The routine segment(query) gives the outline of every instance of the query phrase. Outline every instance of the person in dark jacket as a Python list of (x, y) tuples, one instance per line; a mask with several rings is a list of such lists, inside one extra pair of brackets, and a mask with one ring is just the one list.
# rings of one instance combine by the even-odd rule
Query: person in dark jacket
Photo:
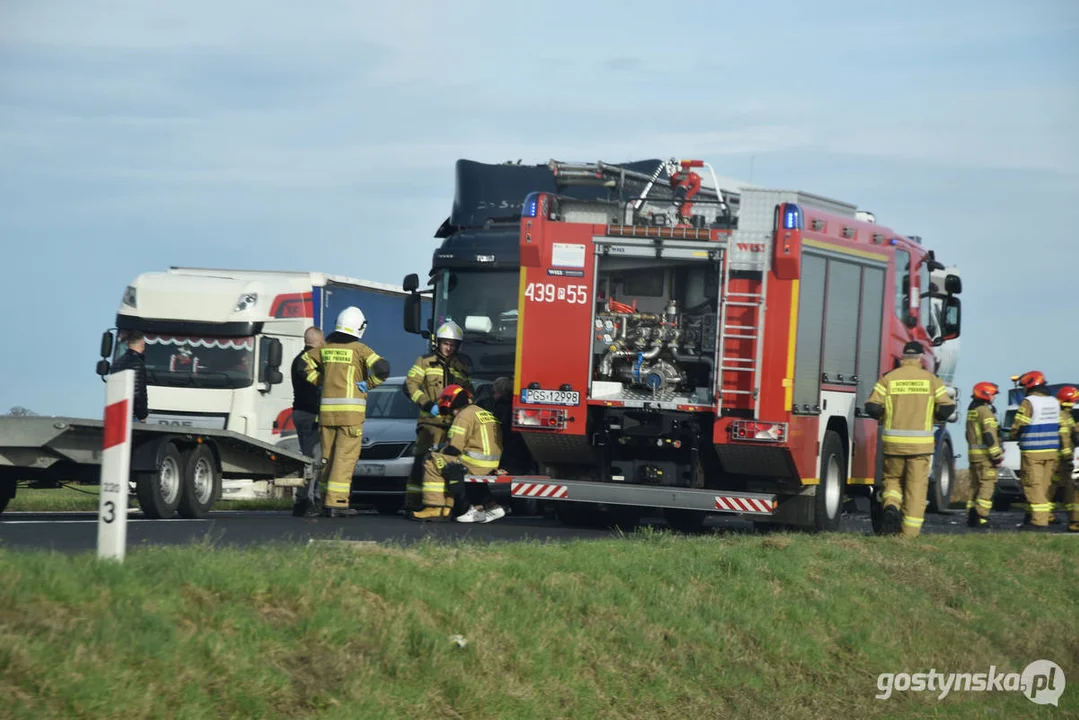
[(126, 343), (127, 349), (113, 365), (110, 374), (116, 373), (124, 370), (133, 370), (135, 374), (134, 383), (133, 416), (139, 422), (144, 422), (148, 416), (147, 381), (147, 374), (144, 354), (146, 345), (145, 336), (139, 331), (123, 331), (120, 337), (121, 341)]
[[(324, 334), (318, 327), (312, 326), (307, 328), (304, 334), (305, 347), (294, 359), (291, 366), (291, 376), (294, 398), (292, 408), (293, 424), (297, 432), (301, 453), (315, 459), (317, 465), (320, 459), (315, 455), (319, 439), (318, 415), (321, 397), (320, 379), (316, 359), (319, 355), (319, 350), (325, 343)], [(310, 468), (311, 475), (306, 476), (306, 485), (297, 489), (293, 511), (294, 516), (313, 516), (318, 514), (319, 493), (317, 480), (318, 474)]]

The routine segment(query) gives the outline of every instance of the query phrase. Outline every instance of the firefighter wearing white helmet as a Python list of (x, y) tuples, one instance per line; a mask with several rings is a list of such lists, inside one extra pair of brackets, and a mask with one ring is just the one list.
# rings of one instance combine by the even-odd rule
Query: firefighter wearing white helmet
[(433, 351), (418, 358), (406, 376), (404, 391), (420, 409), (414, 453), (414, 463), (406, 488), (405, 509), (414, 511), (423, 508), (422, 497), (424, 491), (423, 468), (424, 459), (430, 449), (439, 447), (445, 439), (446, 433), (452, 421), (452, 417), (441, 415), (437, 403), (438, 399), (445, 388), (456, 383), (473, 393), (473, 386), (470, 378), (471, 362), (458, 351), (464, 336), (460, 326), (452, 320), (447, 319), (436, 329)]
[(325, 484), (323, 515), (340, 518), (348, 513), (352, 477), (355, 464), (360, 456), (367, 391), (384, 381), (390, 374), (390, 363), (361, 341), (367, 322), (364, 314), (358, 307), (348, 307), (338, 315), (334, 331), (326, 340), (315, 360), (315, 372), (311, 373), (311, 381), (322, 386), (319, 413), (320, 437), (324, 463), (322, 480)]

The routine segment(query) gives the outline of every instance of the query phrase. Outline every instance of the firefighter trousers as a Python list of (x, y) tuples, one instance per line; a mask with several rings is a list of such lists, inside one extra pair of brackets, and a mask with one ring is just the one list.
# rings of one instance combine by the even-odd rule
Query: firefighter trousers
[(452, 508), (454, 504), (454, 494), (447, 486), (446, 482), (441, 473), (448, 463), (457, 461), (456, 457), (436, 452), (429, 452), (423, 464), (422, 496), (422, 503), (424, 507), (445, 507)]
[(919, 536), (923, 524), (928, 491), (928, 484), (932, 455), (885, 455), (883, 459), (883, 508), (896, 507), (902, 511), (902, 536), (915, 537)]
[(355, 465), (360, 456), (362, 439), (362, 424), (355, 426), (320, 426), (322, 453), (324, 459), (323, 480), (325, 484), (324, 507), (328, 508), (347, 509), (349, 505), (352, 481)]
[(423, 500), (424, 467), (429, 451), (440, 446), (446, 437), (447, 426), (424, 423), (419, 423), (417, 427), (417, 436), (415, 445), (413, 466), (406, 487), (405, 510), (420, 510), (425, 504)]
[(982, 518), (988, 518), (992, 507), (992, 500), (998, 478), (997, 469), (992, 463), (986, 460), (972, 460), (969, 465), (969, 483), (966, 506), (968, 511), (973, 507), (976, 511), (978, 516)]
[(1044, 527), (1049, 525), (1049, 516), (1053, 506), (1048, 497), (1048, 491), (1057, 468), (1058, 461), (1056, 457), (1026, 453), (1021, 454), (1021, 468), (1022, 484), (1030, 514), (1030, 523), (1035, 526)]
[(1076, 486), (1076, 481), (1071, 478), (1074, 469), (1073, 462), (1069, 459), (1060, 459), (1058, 466), (1056, 484), (1062, 487), (1062, 498), (1065, 510), (1068, 514), (1070, 524), (1079, 523), (1079, 491)]

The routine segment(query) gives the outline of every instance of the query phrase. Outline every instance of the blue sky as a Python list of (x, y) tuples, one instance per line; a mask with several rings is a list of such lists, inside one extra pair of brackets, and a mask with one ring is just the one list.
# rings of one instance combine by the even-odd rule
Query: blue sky
[(698, 156), (712, 162), (720, 174), (840, 198), (875, 212), (879, 222), (923, 237), (945, 263), (960, 265), (964, 279), (964, 338), (957, 380), (964, 393), (980, 378), (1006, 384), (1008, 375), (1031, 368), (1079, 380), (1074, 216), (1079, 194), (1079, 40), (1079, 3), (1063, 0), (866, 3), (820, 2), (722, 3), (690, 11), (651, 2), (510, 4), (469, 0), (370, 4), (332, 0), (314, 3), (191, 0), (168, 4), (129, 0), (6, 0), (0, 10), (0, 231), (7, 258), (0, 273), (10, 304), (0, 362), (0, 411), (21, 404), (43, 414), (99, 415), (104, 387), (93, 371), (100, 332), (112, 324), (124, 286), (139, 273), (179, 265), (318, 270), (394, 283), (429, 263), (433, 233), (451, 208), (454, 160), (606, 160)]

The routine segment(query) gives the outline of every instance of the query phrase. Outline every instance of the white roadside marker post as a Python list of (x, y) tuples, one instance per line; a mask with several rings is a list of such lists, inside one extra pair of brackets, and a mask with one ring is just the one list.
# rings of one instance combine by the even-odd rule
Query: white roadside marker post
[(97, 553), (98, 559), (112, 559), (123, 562), (125, 556), (131, 450), (131, 427), (133, 415), (134, 371), (125, 370), (108, 376), (106, 384), (106, 401), (104, 415), (104, 436), (101, 466)]

